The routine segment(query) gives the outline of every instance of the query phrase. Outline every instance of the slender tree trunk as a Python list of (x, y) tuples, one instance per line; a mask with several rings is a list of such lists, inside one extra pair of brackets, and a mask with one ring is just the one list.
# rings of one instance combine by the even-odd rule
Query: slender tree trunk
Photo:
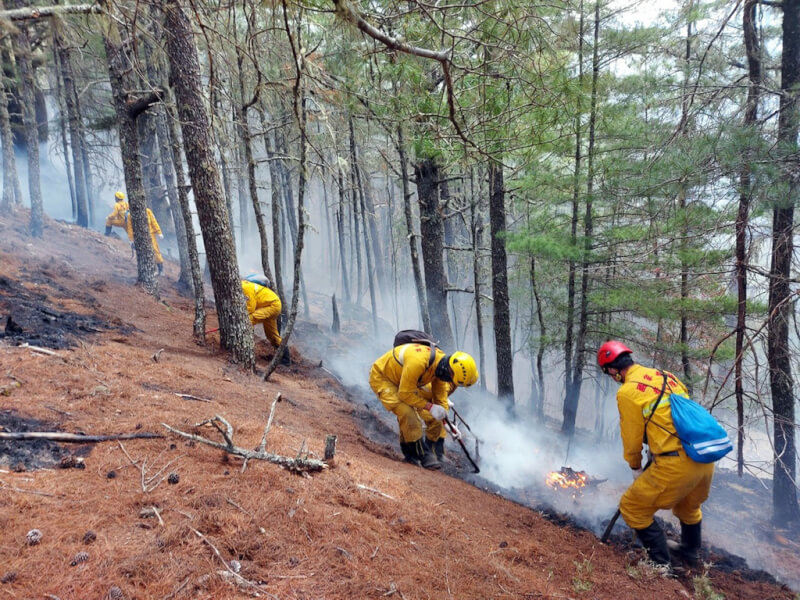
[[(483, 325), (483, 310), (481, 302), (482, 288), (481, 264), (482, 233), (484, 228), (479, 208), (479, 197), (473, 189), (470, 207), (470, 212), (472, 247), (472, 257), (474, 296), (476, 319), (476, 331), (478, 340), (479, 356), (479, 365), (485, 365), (485, 347)], [(486, 391), (485, 377), (481, 377), (479, 381), (481, 390)], [(470, 178), (472, 184), (472, 172)]]
[(205, 341), (205, 329), (206, 317), (204, 304), (205, 298), (203, 279), (203, 273), (200, 265), (192, 215), (188, 194), (188, 186), (185, 179), (179, 133), (177, 128), (178, 116), (174, 101), (170, 93), (170, 103), (167, 108), (167, 112), (165, 121), (168, 128), (172, 161), (175, 176), (179, 207), (184, 227), (188, 258), (191, 269), (191, 277), (190, 281), (195, 303), (195, 313), (193, 325), (193, 337), (197, 343)]
[(54, 75), (59, 116), (59, 125), (61, 136), (62, 148), (69, 188), (73, 221), (78, 222), (78, 211), (72, 167), (72, 162), (70, 158), (69, 139), (67, 132), (67, 113), (64, 95), (64, 84), (62, 74), (62, 63), (58, 48), (57, 40), (54, 27), (51, 24), (53, 43)]
[(276, 290), (281, 298), (285, 298), (283, 280), (283, 248), (281, 242), (281, 228), (282, 218), (280, 169), (276, 161), (275, 154), (266, 116), (266, 111), (263, 107), (260, 111), (265, 150), (268, 158), (270, 177), (271, 209), (271, 220), (273, 239), (273, 252)]
[[(244, 76), (242, 69), (244, 58), (241, 48), (237, 45), (237, 67), (240, 101), (236, 106), (237, 125), (246, 169), (249, 193), (259, 234), (261, 264), (263, 272), (269, 280), (273, 281), (269, 257), (269, 243), (263, 214), (258, 196), (255, 165), (252, 149), (252, 140), (248, 120), (248, 106), (244, 104), (245, 87)], [(244, 239), (244, 222), (242, 228), (242, 239)]]
[(438, 341), (440, 346), (450, 352), (455, 351), (447, 304), (447, 289), (448, 285), (444, 267), (444, 229), (439, 200), (440, 168), (435, 159), (423, 159), (414, 164), (414, 168), (420, 215), (420, 232), (427, 301), (431, 322), (431, 332)]
[(773, 477), (773, 520), (779, 524), (800, 519), (796, 485), (795, 402), (791, 364), (792, 353), (789, 341), (789, 324), (794, 307), (790, 283), (793, 252), (793, 226), (794, 206), (800, 186), (798, 179), (798, 133), (800, 129), (800, 25), (800, 0), (783, 0), (783, 10), (781, 74), (781, 89), (778, 140), (781, 165), (781, 175), (787, 194), (773, 210), (772, 258), (770, 272), (768, 337), (768, 357), (774, 420), (773, 443), (775, 462)]
[(88, 228), (89, 218), (87, 184), (85, 174), (85, 167), (81, 147), (83, 131), (78, 102), (78, 95), (75, 83), (74, 72), (72, 61), (72, 52), (64, 38), (63, 25), (60, 17), (54, 16), (52, 20), (52, 25), (63, 85), (64, 101), (68, 121), (69, 139), (74, 170), (75, 192), (78, 225)]
[(565, 402), (565, 413), (563, 430), (570, 433), (574, 432), (582, 385), (586, 353), (586, 340), (588, 325), (588, 305), (591, 253), (593, 237), (593, 200), (595, 131), (597, 115), (597, 91), (599, 72), (599, 52), (600, 2), (596, 0), (595, 5), (593, 47), (591, 97), (589, 119), (588, 146), (586, 155), (587, 163), (587, 193), (583, 227), (583, 249), (581, 263), (581, 282), (577, 337), (575, 343), (575, 359), (571, 383), (568, 387), (568, 396)]
[(126, 75), (132, 68), (130, 57), (125, 49), (128, 45), (121, 38), (118, 27), (112, 16), (107, 16), (104, 31), (104, 40), (108, 63), (108, 68), (120, 142), (120, 146), (133, 230), (137, 262), (137, 283), (154, 296), (158, 297), (158, 284), (153, 251), (149, 230), (142, 179), (137, 130), (135, 117), (129, 110), (129, 99)]
[(32, 237), (43, 237), (43, 207), (40, 182), (39, 136), (35, 106), (35, 85), (30, 57), (31, 49), (26, 23), (18, 23), (18, 33), (13, 36), (14, 40), (15, 55), (21, 81), (22, 107), (27, 150), (28, 166), (29, 195), (31, 208), (30, 217), (30, 232)]
[(504, 236), (506, 228), (505, 190), (502, 164), (490, 160), (488, 167), (489, 182), (492, 271), (492, 291), (494, 302), (494, 333), (496, 349), (498, 398), (510, 412), (514, 407), (513, 358), (512, 350), (508, 282), (507, 259)]
[(337, 167), (338, 172), (337, 181), (338, 199), (339, 197), (338, 206), (336, 212), (337, 230), (341, 268), (344, 298), (347, 303), (352, 302), (349, 285), (349, 279), (348, 275), (344, 229), (344, 215), (345, 211), (344, 190), (344, 178), (341, 167)]
[(166, 0), (164, 6), (168, 56), (171, 69), (171, 80), (175, 91), (186, 154), (208, 261), (220, 327), (221, 345), (232, 353), (233, 360), (252, 370), (255, 365), (253, 333), (247, 314), (239, 276), (235, 247), (215, 160), (212, 150), (211, 127), (201, 92), (200, 66), (189, 22), (177, 0)]
[(0, 212), (10, 212), (12, 205), (21, 204), (22, 198), (14, 151), (13, 135), (11, 130), (4, 70), (0, 67), (0, 140), (3, 150), (3, 184), (2, 201), (0, 201)]
[[(571, 435), (574, 431), (575, 422), (574, 393), (572, 389), (574, 345), (575, 296), (576, 278), (577, 269), (575, 260), (570, 258), (568, 266), (568, 274), (565, 335), (564, 348), (565, 376), (565, 396), (563, 410), (562, 432)], [(581, 0), (580, 5), (578, 60), (578, 88), (576, 113), (574, 118), (575, 128), (575, 150), (574, 157), (573, 190), (571, 213), (570, 245), (577, 247), (577, 230), (579, 219), (579, 205), (581, 181), (582, 146), (582, 101), (584, 73), (583, 63), (584, 47), (584, 4)]]
[[(744, 344), (746, 328), (747, 310), (747, 229), (749, 221), (749, 211), (752, 192), (751, 175), (752, 147), (746, 147), (743, 154), (742, 166), (740, 172), (740, 191), (738, 212), (735, 226), (736, 234), (736, 256), (737, 316), (735, 360), (735, 391), (737, 411), (737, 470), (739, 477), (743, 477), (744, 455), (744, 399), (743, 376)], [(758, 133), (757, 124), (761, 82), (761, 57), (756, 22), (756, 12), (758, 8), (758, 0), (748, 0), (743, 10), (743, 34), (747, 57), (749, 84), (743, 125), (746, 131), (752, 132), (747, 138), (756, 137)]]
[(397, 131), (398, 137), (397, 148), (401, 171), (401, 182), (403, 197), (403, 207), (408, 236), (412, 269), (420, 310), (420, 315), (425, 331), (432, 333), (432, 329), (427, 297), (420, 267), (420, 260), (414, 231), (408, 168), (408, 164), (406, 159), (404, 137), (402, 125), (398, 125)]

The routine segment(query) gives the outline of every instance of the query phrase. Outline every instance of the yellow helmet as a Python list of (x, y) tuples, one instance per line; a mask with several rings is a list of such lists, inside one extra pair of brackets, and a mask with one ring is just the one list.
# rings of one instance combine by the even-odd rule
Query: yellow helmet
[(124, 192), (120, 191), (117, 191), (115, 194), (115, 198), (118, 200), (125, 200), (125, 196)]
[(461, 387), (468, 387), (477, 382), (479, 375), (476, 363), (473, 357), (464, 352), (456, 351), (449, 358), (448, 363), (453, 372), (453, 383)]

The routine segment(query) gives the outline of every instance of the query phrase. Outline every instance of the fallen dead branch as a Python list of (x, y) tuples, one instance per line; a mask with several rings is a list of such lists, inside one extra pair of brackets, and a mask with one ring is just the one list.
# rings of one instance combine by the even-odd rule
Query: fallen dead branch
[(202, 421), (193, 427), (199, 427), (208, 424), (216, 428), (225, 441), (225, 443), (216, 442), (195, 434), (188, 433), (174, 428), (164, 423), (161, 424), (169, 431), (185, 438), (223, 450), (231, 454), (241, 457), (246, 460), (262, 460), (276, 464), (296, 473), (303, 473), (320, 471), (328, 467), (325, 462), (310, 458), (306, 455), (299, 454), (294, 459), (262, 450), (266, 444), (266, 437), (271, 421), (265, 429), (264, 435), (258, 449), (250, 450), (236, 446), (233, 442), (233, 427), (222, 417), (218, 415), (213, 418)]
[(19, 348), (26, 348), (36, 353), (44, 354), (44, 355), (60, 357), (60, 356), (57, 352), (44, 348), (36, 346), (31, 345), (27, 343), (24, 343), (19, 346)]
[(395, 498), (391, 496), (376, 489), (366, 486), (362, 484), (357, 484), (357, 488), (379, 495), (388, 499), (395, 500)]
[(0, 489), (20, 493), (24, 493), (42, 496), (49, 497), (55, 497), (54, 494), (33, 490), (28, 490), (6, 485), (4, 482), (0, 481)]
[(186, 400), (190, 400), (210, 403), (214, 401), (211, 399), (200, 397), (190, 394), (178, 393), (174, 393), (179, 397)]
[(147, 432), (124, 434), (94, 435), (74, 434), (62, 432), (37, 432), (29, 431), (27, 432), (0, 432), (0, 440), (36, 440), (43, 439), (53, 441), (68, 443), (93, 443), (111, 441), (137, 439), (156, 439), (165, 437), (162, 434)]

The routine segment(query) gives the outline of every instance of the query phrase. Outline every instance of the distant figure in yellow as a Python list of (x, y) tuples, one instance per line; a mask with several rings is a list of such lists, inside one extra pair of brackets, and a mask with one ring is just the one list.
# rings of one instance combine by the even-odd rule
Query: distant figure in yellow
[[(282, 341), (278, 326), (278, 319), (282, 310), (282, 304), (278, 295), (267, 286), (246, 279), (241, 282), (246, 299), (247, 310), (251, 324), (255, 325), (262, 323), (265, 336), (274, 348), (278, 348)], [(291, 364), (288, 349), (281, 358), (281, 364), (287, 365)]]
[[(106, 223), (105, 235), (110, 236), (113, 226), (123, 227), (126, 230), (128, 237), (132, 244), (134, 240), (132, 222), (130, 215), (129, 203), (125, 200), (125, 194), (121, 191), (115, 192), (115, 203), (114, 210), (107, 216)], [(151, 209), (147, 208), (148, 225), (155, 259), (159, 274), (163, 273), (163, 264), (164, 260), (159, 247), (156, 237), (163, 238), (163, 234), (159, 225)]]

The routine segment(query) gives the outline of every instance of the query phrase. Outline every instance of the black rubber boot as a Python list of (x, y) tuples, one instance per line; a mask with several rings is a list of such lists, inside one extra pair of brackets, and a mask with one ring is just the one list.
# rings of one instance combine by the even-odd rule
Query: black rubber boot
[(288, 351), (288, 347), (284, 352), (280, 359), (279, 364), (286, 366), (291, 366), (291, 359), (289, 349)]
[(440, 438), (434, 442), (429, 442), (429, 444), (432, 448), (437, 458), (440, 462), (443, 461), (445, 454), (444, 442), (444, 438)]
[(104, 235), (106, 236), (110, 236), (112, 232), (112, 226), (106, 226)]
[(429, 446), (429, 441), (424, 438), (415, 443), (418, 448), (418, 451), (421, 452), (420, 458), (422, 467), (431, 470), (439, 470), (442, 466), (433, 450)]
[(671, 565), (671, 562), (665, 534), (659, 525), (654, 520), (647, 528), (635, 530), (643, 546), (646, 550), (652, 562), (661, 565)]
[(161, 274), (163, 274), (163, 263), (158, 263), (157, 266), (159, 276)]
[(409, 443), (401, 442), (400, 444), (401, 450), (403, 454), (405, 462), (412, 464), (416, 466), (421, 466), (420, 458), (418, 456), (415, 443)]
[(699, 553), (701, 546), (701, 522), (690, 525), (681, 522), (681, 542), (677, 550), (677, 554), (683, 562), (690, 567), (696, 567), (699, 563)]

